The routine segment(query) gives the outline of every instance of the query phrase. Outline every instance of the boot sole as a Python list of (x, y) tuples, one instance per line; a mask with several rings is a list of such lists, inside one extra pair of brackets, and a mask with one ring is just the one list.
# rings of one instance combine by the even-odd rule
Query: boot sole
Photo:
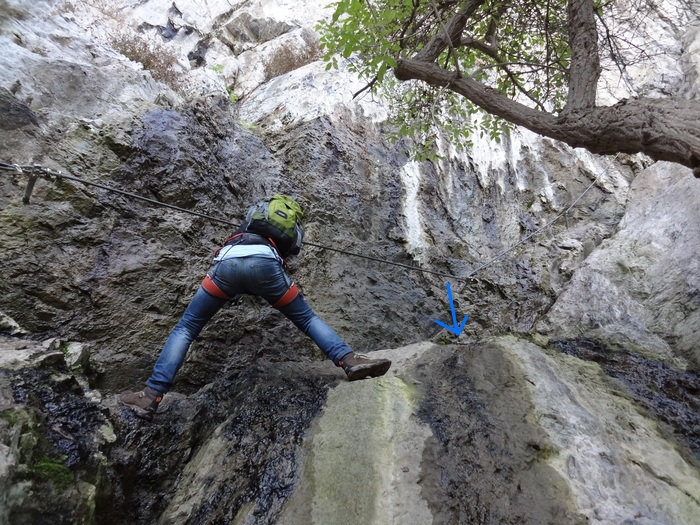
[(138, 417), (147, 421), (151, 422), (153, 419), (153, 412), (143, 408), (126, 403), (120, 399), (118, 401), (120, 405), (129, 409)]
[(379, 377), (384, 375), (390, 369), (391, 361), (387, 361), (381, 363), (370, 365), (360, 366), (354, 369), (352, 369), (346, 372), (349, 381), (361, 380), (370, 377)]

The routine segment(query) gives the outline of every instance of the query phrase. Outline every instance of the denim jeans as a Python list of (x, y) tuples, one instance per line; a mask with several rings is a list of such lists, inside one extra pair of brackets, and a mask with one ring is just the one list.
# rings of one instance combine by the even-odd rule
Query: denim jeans
[[(190, 345), (213, 316), (228, 300), (213, 296), (200, 286), (181, 318), (171, 332), (156, 362), (151, 377), (147, 380), (146, 385), (161, 393), (166, 393), (170, 388), (177, 373), (184, 361)], [(226, 259), (215, 264), (208, 274), (218, 287), (231, 297), (240, 294), (250, 294), (260, 296), (272, 304), (285, 294), (293, 283), (284, 270), (280, 262), (268, 257), (251, 256), (247, 257)], [(321, 350), (336, 364), (341, 358), (352, 350), (340, 337), (336, 332), (314, 313), (300, 293), (294, 300), (279, 309), (295, 326), (312, 339)]]

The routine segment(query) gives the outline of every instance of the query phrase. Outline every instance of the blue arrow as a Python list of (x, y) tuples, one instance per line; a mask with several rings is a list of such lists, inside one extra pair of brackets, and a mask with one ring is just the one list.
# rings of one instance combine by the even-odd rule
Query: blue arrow
[(457, 320), (457, 316), (454, 305), (450, 284), (447, 282), (446, 286), (451, 309), (452, 315), (453, 326), (449, 326), (439, 320), (435, 320), (436, 323), (446, 329), (452, 332), (457, 336), (460, 335), (468, 319), (468, 315), (465, 316), (461, 323), (458, 326)]

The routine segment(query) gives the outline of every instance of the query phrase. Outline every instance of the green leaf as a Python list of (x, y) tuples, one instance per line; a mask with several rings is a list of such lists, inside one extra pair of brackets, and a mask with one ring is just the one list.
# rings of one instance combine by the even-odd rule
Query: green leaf
[[(347, 68), (365, 79), (376, 78), (375, 92), (386, 100), (392, 114), (391, 121), (397, 126), (392, 136), (412, 140), (416, 151), (435, 146), (433, 139), (438, 132), (458, 147), (468, 144), (475, 132), (499, 141), (507, 131), (508, 124), (497, 117), (471, 118), (481, 112), (478, 106), (462, 96), (448, 90), (434, 88), (418, 81), (401, 83), (392, 75), (387, 74), (390, 68), (396, 68), (399, 58), (411, 57), (420, 51), (462, 5), (458, 2), (420, 2), (416, 0), (339, 0), (329, 7), (334, 12), (327, 22), (318, 24), (321, 46), (327, 70), (338, 67), (337, 56), (347, 59)], [(566, 25), (567, 0), (526, 0), (517, 3), (486, 0), (466, 26), (463, 36), (478, 42), (487, 42), (487, 36), (494, 36), (498, 46), (498, 59), (475, 48), (461, 47), (456, 50), (460, 74), (519, 101), (534, 105), (523, 93), (550, 107), (561, 107), (566, 100), (567, 74), (571, 56)], [(456, 73), (454, 54), (447, 48), (435, 63), (452, 74)], [(437, 20), (433, 8), (434, 4), (441, 12), (442, 20)], [(500, 17), (494, 22), (493, 15), (497, 10)]]

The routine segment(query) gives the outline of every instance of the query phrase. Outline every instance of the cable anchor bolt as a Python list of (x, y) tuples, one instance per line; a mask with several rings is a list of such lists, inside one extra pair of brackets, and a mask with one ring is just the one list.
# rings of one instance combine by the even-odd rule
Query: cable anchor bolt
[[(30, 172), (28, 181), (23, 198), (22, 199), (23, 204), (29, 204), (31, 195), (35, 184), (39, 176), (34, 168)], [(17, 167), (18, 171), (22, 172), (22, 169), (15, 165)]]

